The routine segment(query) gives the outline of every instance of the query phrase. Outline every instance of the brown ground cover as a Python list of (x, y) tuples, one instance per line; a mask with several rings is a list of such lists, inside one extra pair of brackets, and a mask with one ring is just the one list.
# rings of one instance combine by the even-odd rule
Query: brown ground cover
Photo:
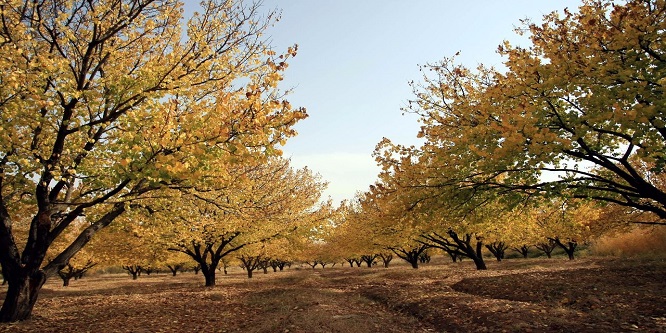
[(266, 275), (258, 274), (250, 281), (241, 270), (218, 276), (218, 286), (205, 289), (202, 276), (187, 273), (174, 277), (165, 274), (144, 276), (134, 281), (125, 275), (92, 276), (73, 282), (70, 287), (62, 287), (57, 279), (50, 280), (44, 288), (31, 320), (13, 324), (0, 324), (0, 332), (309, 332), (666, 332), (666, 263), (662, 260), (629, 260), (589, 258), (571, 261), (560, 259), (515, 259), (489, 263), (489, 271), (475, 271), (471, 262), (453, 263), (434, 262), (415, 271), (401, 264), (388, 269), (339, 267), (313, 270), (308, 268), (290, 270)]

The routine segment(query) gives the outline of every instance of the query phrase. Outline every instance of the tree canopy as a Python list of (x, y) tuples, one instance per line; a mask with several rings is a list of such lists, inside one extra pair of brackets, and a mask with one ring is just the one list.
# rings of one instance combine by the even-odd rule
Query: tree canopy
[(666, 10), (664, 1), (629, 1), (624, 4), (586, 0), (577, 12), (567, 11), (546, 15), (542, 24), (526, 22), (518, 31), (528, 35), (531, 46), (517, 47), (505, 42), (497, 51), (506, 58), (503, 69), (482, 66), (470, 69), (456, 63), (454, 57), (423, 66), (423, 82), (413, 84), (415, 97), (405, 110), (419, 114), (423, 125), (419, 134), (427, 142), (421, 147), (403, 147), (386, 140), (378, 147), (377, 155), (386, 168), (395, 168), (397, 161), (394, 154), (401, 152), (423, 167), (424, 176), (416, 181), (421, 186), (470, 190), (476, 193), (491, 191), (506, 198), (522, 199), (541, 194), (591, 199), (598, 202), (613, 203), (656, 214), (663, 220), (666, 216), (666, 193), (657, 178), (664, 173), (666, 125), (664, 114), (665, 55), (663, 45)]
[[(259, 4), (233, 1), (204, 1), (199, 12), (184, 22), (182, 1), (168, 0), (19, 1), (9, 0), (2, 3), (0, 35), (0, 202), (0, 264), (9, 281), (9, 291), (0, 313), (0, 321), (13, 321), (28, 318), (45, 277), (54, 275), (101, 229), (108, 225), (134, 205), (135, 200), (150, 198), (152, 192), (166, 188), (192, 188), (226, 175), (228, 167), (236, 163), (279, 153), (279, 145), (295, 133), (292, 126), (307, 115), (304, 109), (291, 107), (277, 86), (287, 66), (286, 61), (296, 54), (296, 46), (279, 55), (265, 42), (264, 31), (277, 20), (273, 14), (262, 18), (258, 13)], [(43, 266), (46, 250), (76, 220), (85, 215), (89, 225), (66, 247)], [(27, 230), (25, 237), (14, 234), (20, 230)]]

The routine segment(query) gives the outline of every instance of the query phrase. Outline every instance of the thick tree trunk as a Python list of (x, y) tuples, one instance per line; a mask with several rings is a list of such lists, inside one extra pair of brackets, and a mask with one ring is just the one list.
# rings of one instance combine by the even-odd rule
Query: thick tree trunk
[(482, 241), (478, 238), (477, 237), (476, 251), (476, 255), (472, 257), (473, 260), (476, 266), (477, 271), (478, 270), (486, 270), (487, 268), (485, 263), (483, 259), (482, 251), (483, 247)]
[(202, 270), (202, 274), (204, 275), (205, 279), (205, 286), (207, 287), (211, 287), (215, 286), (216, 282), (216, 275), (215, 270), (210, 270), (206, 271)]
[(410, 260), (408, 261), (411, 265), (413, 269), (418, 269), (419, 267), (419, 262), (418, 257), (414, 258), (410, 258)]
[(46, 281), (46, 276), (42, 270), (29, 275), (25, 273), (15, 276), (10, 276), (8, 280), (8, 286), (7, 293), (0, 312), (0, 322), (14, 322), (28, 319), (37, 300), (39, 291)]
[(475, 256), (475, 258), (472, 258), (476, 266), (476, 269), (479, 270), (486, 270), (487, 268), (485, 263), (482, 257), (478, 256)]
[(253, 271), (254, 270), (250, 269), (245, 270), (247, 271), (247, 274), (248, 278), (252, 278), (253, 276)]

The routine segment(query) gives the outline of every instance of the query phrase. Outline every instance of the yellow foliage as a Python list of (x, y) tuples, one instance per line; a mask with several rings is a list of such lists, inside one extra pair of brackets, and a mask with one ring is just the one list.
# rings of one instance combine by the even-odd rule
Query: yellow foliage
[[(228, 170), (239, 164), (260, 164), (279, 152), (278, 145), (296, 134), (293, 125), (307, 116), (306, 109), (291, 107), (278, 86), (288, 62), (296, 55), (296, 46), (279, 55), (260, 36), (276, 21), (274, 16), (256, 17), (258, 3), (239, 6), (234, 2), (203, 1), (203, 11), (184, 20), (181, 1), (57, 1), (35, 2), (3, 0), (0, 18), (3, 23), (0, 39), (0, 154), (1, 229), (0, 258), (4, 269), (28, 276), (43, 268), (50, 275), (74, 256), (96, 232), (125, 214), (135, 217), (132, 210), (159, 204), (167, 196), (179, 197), (177, 189), (211, 188), (215, 184), (232, 176)], [(83, 215), (87, 224), (71, 237), (67, 234)], [(50, 262), (42, 266), (42, 259), (54, 239)], [(131, 227), (137, 220), (125, 219), (121, 225)], [(125, 237), (133, 241), (134, 228), (129, 228)], [(29, 229), (37, 231), (28, 237)], [(233, 188), (242, 194), (243, 188)]]

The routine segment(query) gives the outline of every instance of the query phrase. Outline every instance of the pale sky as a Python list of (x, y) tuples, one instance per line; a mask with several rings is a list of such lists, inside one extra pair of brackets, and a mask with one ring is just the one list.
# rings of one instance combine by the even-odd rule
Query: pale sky
[(420, 143), (416, 137), (419, 127), (416, 116), (411, 114), (402, 115), (401, 109), (413, 96), (408, 82), (421, 80), (418, 66), (460, 53), (458, 61), (471, 68), (480, 64), (499, 66), (503, 60), (496, 53), (497, 46), (504, 40), (526, 46), (525, 38), (518, 37), (513, 31), (524, 17), (538, 22), (545, 14), (568, 7), (573, 10), (580, 6), (581, 0), (456, 0), (263, 0), (266, 11), (278, 8), (282, 13), (282, 19), (268, 31), (272, 44), (278, 53), (295, 43), (299, 45), (298, 55), (290, 61), (282, 87), (295, 89), (288, 98), (292, 105), (305, 107), (310, 117), (295, 125), (299, 135), (290, 139), (284, 148), (285, 156), (291, 158), (293, 167), (307, 167), (320, 174), (330, 185), (324, 196), (330, 196), (336, 204), (343, 199), (351, 199), (357, 191), (365, 191), (376, 180), (379, 170), (371, 155), (377, 143), (385, 136), (396, 143), (409, 145)]

